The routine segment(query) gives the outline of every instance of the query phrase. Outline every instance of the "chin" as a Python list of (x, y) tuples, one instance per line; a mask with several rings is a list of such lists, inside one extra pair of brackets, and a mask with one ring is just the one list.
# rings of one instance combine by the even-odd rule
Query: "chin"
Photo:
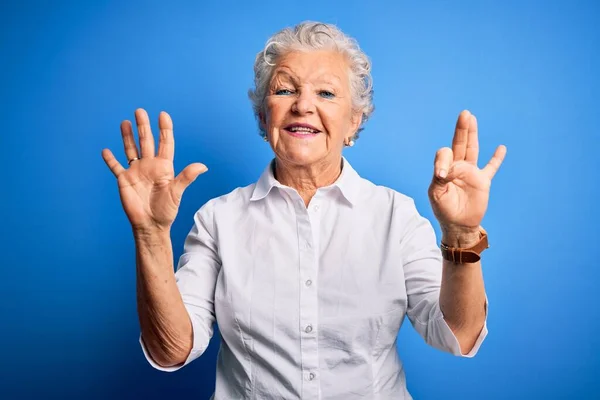
[(297, 165), (307, 166), (313, 164), (317, 162), (323, 158), (323, 156), (320, 152), (316, 152), (312, 149), (306, 147), (294, 149), (290, 151), (285, 152), (285, 154), (281, 154), (282, 158), (288, 162)]

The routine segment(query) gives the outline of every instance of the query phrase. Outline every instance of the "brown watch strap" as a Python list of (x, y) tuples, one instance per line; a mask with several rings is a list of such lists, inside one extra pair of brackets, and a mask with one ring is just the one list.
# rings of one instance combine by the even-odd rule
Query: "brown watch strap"
[(482, 228), (480, 228), (480, 239), (474, 246), (467, 248), (453, 248), (441, 243), (440, 247), (443, 258), (456, 264), (471, 263), (479, 261), (481, 257), (480, 254), (489, 247), (487, 232)]

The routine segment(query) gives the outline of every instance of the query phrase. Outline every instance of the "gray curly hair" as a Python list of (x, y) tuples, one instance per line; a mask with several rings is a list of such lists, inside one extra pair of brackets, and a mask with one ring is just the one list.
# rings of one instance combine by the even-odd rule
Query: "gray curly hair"
[(346, 35), (334, 25), (309, 21), (305, 21), (292, 28), (286, 28), (278, 32), (267, 41), (264, 49), (256, 55), (254, 66), (254, 81), (255, 89), (249, 90), (248, 94), (252, 104), (255, 116), (259, 121), (260, 134), (263, 138), (266, 134), (260, 123), (259, 115), (264, 113), (265, 98), (276, 62), (279, 57), (291, 51), (305, 51), (327, 49), (339, 51), (348, 58), (350, 70), (350, 84), (352, 95), (352, 105), (355, 112), (362, 112), (362, 122), (354, 137), (355, 141), (374, 109), (373, 102), (373, 89), (370, 60), (360, 48), (356, 40)]

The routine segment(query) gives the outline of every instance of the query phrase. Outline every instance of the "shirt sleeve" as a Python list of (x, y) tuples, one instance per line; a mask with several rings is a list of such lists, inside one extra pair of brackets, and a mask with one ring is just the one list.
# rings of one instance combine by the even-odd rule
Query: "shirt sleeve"
[(185, 239), (183, 252), (178, 262), (175, 274), (177, 284), (192, 325), (193, 333), (193, 346), (185, 362), (174, 367), (163, 367), (157, 364), (151, 357), (141, 335), (139, 340), (144, 356), (151, 366), (160, 371), (171, 372), (177, 371), (202, 355), (208, 346), (213, 335), (215, 319), (214, 304), (214, 295), (217, 278), (220, 271), (221, 263), (218, 253), (218, 245), (213, 234), (214, 230), (213, 222), (214, 218), (210, 201), (194, 215), (194, 225)]
[(440, 249), (437, 244), (435, 232), (430, 222), (419, 214), (413, 201), (411, 199), (405, 224), (405, 229), (401, 242), (401, 248), (403, 256), (403, 263), (408, 301), (407, 316), (415, 329), (427, 343), (437, 349), (448, 352), (456, 356), (469, 357), (475, 356), (488, 333), (487, 326), (488, 303), (486, 296), (485, 309), (485, 322), (473, 348), (466, 354), (462, 353), (457, 339), (445, 320), (439, 304), (443, 262)]

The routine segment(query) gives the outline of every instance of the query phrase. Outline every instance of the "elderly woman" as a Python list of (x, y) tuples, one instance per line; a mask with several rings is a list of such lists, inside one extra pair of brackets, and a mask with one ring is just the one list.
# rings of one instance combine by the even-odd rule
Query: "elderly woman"
[(437, 151), (429, 197), (443, 235), (439, 244), (429, 221), (420, 215), (410, 197), (362, 178), (342, 155), (343, 147), (352, 145), (373, 109), (370, 62), (355, 42), (332, 25), (308, 22), (275, 34), (255, 57), (255, 89), (250, 94), (261, 132), (275, 155), (256, 183), (209, 201), (198, 210), (175, 270), (170, 232), (184, 191), (207, 167), (197, 163), (189, 165), (175, 178), (173, 170), (174, 145), (172, 120), (164, 111), (159, 117), (160, 137), (157, 153), (146, 112), (140, 109), (135, 113), (139, 138), (139, 152), (134, 139), (130, 121), (122, 122), (121, 129), (129, 168), (124, 168), (106, 148), (102, 158), (117, 178), (122, 205), (132, 226), (136, 247), (138, 307), (143, 351), (150, 364), (161, 371), (175, 371), (202, 355), (212, 338), (215, 321), (222, 336), (217, 365), (215, 399), (350, 399), (357, 398), (410, 399), (395, 342), (405, 315), (428, 344), (458, 356), (473, 357), (486, 335), (487, 303), (479, 254), (487, 247), (487, 236), (480, 224), (487, 208), (490, 184), (505, 155), (505, 146), (499, 146), (490, 162), (482, 169), (477, 168), (478, 146), (476, 117), (465, 110), (458, 117), (452, 147)]

